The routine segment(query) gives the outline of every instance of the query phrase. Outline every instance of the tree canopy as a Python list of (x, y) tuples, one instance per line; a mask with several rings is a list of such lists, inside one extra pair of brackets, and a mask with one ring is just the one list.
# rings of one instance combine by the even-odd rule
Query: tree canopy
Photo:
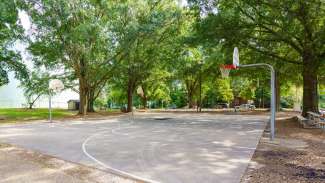
[(22, 63), (20, 55), (17, 51), (14, 50), (14, 45), (17, 40), (21, 40), (24, 38), (23, 31), (22, 27), (18, 20), (19, 20), (18, 15), (20, 3), (19, 5), (16, 1), (6, 0), (0, 1), (0, 86), (9, 83), (8, 76), (8, 71), (14, 71), (16, 77), (21, 79), (27, 77), (27, 73), (26, 66)]
[[(7, 71), (15, 71), (18, 78), (26, 78), (23, 85), (31, 104), (43, 91), (37, 88), (47, 82), (49, 78), (61, 78), (67, 87), (79, 93), (80, 105), (79, 113), (84, 114), (94, 111), (95, 102), (101, 99), (106, 95), (111, 105), (114, 103), (127, 106), (127, 111), (131, 111), (135, 103), (147, 107), (149, 102), (169, 107), (214, 107), (219, 103), (232, 103), (236, 100), (251, 101), (264, 105), (269, 97), (269, 74), (260, 69), (242, 69), (231, 71), (230, 79), (222, 79), (219, 69), (220, 65), (231, 63), (233, 47), (239, 47), (241, 64), (260, 63), (268, 63), (275, 67), (277, 76), (276, 80), (278, 104), (280, 105), (281, 97), (292, 103), (288, 96), (292, 87), (303, 87), (303, 115), (308, 111), (318, 112), (318, 84), (324, 77), (325, 41), (325, 3), (321, 0), (302, 1), (284, 0), (269, 1), (265, 0), (220, 0), (216, 1), (204, 0), (189, 0), (185, 7), (175, 0), (127, 0), (118, 2), (114, 0), (70, 0), (28, 0), (16, 2), (4, 0), (0, 5), (1, 10), (0, 45), (0, 85), (8, 82)], [(16, 40), (28, 41), (28, 50), (32, 56), (34, 65), (38, 70), (31, 72), (29, 78), (19, 55), (12, 47)], [(23, 10), (27, 13), (33, 26), (33, 33), (27, 40), (19, 21), (18, 13)], [(143, 91), (140, 95), (136, 93), (139, 88)]]
[(307, 111), (313, 111), (318, 112), (318, 97), (317, 84), (318, 78), (324, 65), (325, 54), (324, 45), (325, 25), (324, 27), (325, 15), (325, 5), (324, 1), (318, 0), (305, 1), (301, 0), (296, 1), (290, 0), (281, 0), (269, 1), (251, 0), (253, 1), (237, 0), (232, 1), (222, 0), (213, 2), (202, 0), (192, 0), (192, 5), (194, 9), (199, 9), (200, 13), (205, 15), (197, 24), (198, 29), (198, 40), (217, 44), (221, 43), (224, 48), (229, 50), (236, 45), (242, 48), (248, 53), (263, 59), (243, 60), (243, 63), (250, 62), (262, 62), (262, 60), (267, 60), (273, 65), (281, 65), (278, 70), (290, 68), (300, 74), (303, 79), (303, 114), (305, 115)]

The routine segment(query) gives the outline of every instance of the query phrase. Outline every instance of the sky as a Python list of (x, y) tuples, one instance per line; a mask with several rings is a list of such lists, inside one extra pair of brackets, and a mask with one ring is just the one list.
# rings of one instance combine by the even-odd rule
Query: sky
[(188, 5), (187, 0), (178, 0), (178, 1), (180, 5), (180, 6), (184, 7)]
[[(25, 98), (23, 94), (23, 89), (19, 87), (20, 85), (20, 81), (16, 79), (13, 72), (9, 72), (8, 77), (9, 75), (9, 84), (0, 87), (0, 108), (7, 107), (13, 108), (11, 107), (17, 108), (22, 107), (26, 103)], [(67, 101), (71, 99), (75, 100), (79, 98), (78, 94), (70, 90), (66, 90), (53, 97), (53, 102), (52, 106), (54, 107), (67, 108)], [(27, 53), (26, 49), (28, 45), (18, 40), (15, 44), (13, 49), (19, 51), (21, 54), (23, 62), (24, 62), (29, 70), (33, 70), (33, 64), (31, 60), (31, 56)], [(31, 36), (31, 31), (32, 25), (29, 17), (25, 11), (19, 11), (18, 15), (20, 20), (20, 22), (25, 31), (25, 34)], [(48, 97), (43, 95), (36, 104), (36, 107), (44, 107), (44, 108), (48, 106)]]

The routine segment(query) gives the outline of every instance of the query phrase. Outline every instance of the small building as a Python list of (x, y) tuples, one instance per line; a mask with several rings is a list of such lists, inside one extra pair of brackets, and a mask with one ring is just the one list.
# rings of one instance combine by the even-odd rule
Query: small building
[(66, 103), (68, 103), (68, 110), (79, 110), (80, 101), (78, 100), (70, 100)]

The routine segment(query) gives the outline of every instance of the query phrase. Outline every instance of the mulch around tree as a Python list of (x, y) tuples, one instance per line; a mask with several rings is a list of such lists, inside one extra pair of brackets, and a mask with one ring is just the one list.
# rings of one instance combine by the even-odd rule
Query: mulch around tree
[(276, 124), (276, 139), (270, 142), (268, 130), (265, 131), (254, 154), (250, 164), (242, 178), (242, 183), (261, 183), (265, 182), (270, 183), (280, 183), (284, 182), (293, 183), (325, 183), (325, 129), (305, 129), (293, 118), (290, 119), (278, 120)]

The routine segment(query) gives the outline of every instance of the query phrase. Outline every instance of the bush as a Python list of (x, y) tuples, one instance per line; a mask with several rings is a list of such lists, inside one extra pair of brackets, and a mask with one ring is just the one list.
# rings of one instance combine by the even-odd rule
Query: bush
[(293, 108), (294, 102), (294, 98), (291, 96), (284, 96), (286, 97), (282, 97), (280, 101), (280, 104), (282, 108)]
[(107, 105), (105, 101), (100, 99), (96, 99), (94, 102), (94, 107), (98, 109), (102, 109), (107, 107)]
[(184, 91), (180, 90), (176, 91), (175, 91), (171, 93), (171, 103), (176, 105), (177, 108), (181, 108), (187, 105), (186, 93)]

